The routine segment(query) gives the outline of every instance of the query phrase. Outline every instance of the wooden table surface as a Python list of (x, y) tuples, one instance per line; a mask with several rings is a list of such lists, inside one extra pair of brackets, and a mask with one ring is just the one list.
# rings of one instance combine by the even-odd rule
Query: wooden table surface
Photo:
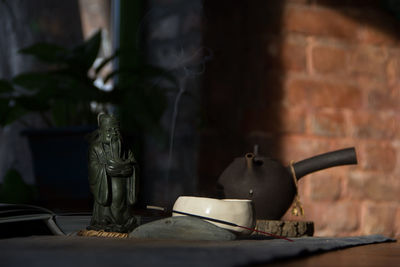
[(376, 267), (385, 266), (400, 266), (400, 242), (391, 242), (389, 243), (373, 244), (344, 249), (336, 251), (328, 252), (296, 259), (275, 262), (264, 266), (274, 266), (295, 267), (304, 266), (333, 266), (337, 267), (344, 266), (372, 266)]

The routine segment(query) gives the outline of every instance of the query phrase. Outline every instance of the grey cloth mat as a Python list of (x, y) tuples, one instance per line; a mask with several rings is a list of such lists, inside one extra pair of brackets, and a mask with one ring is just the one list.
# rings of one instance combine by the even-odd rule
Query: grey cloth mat
[(314, 237), (294, 238), (294, 243), (279, 239), (259, 240), (211, 241), (185, 241), (121, 239), (110, 239), (69, 236), (39, 236), (4, 239), (0, 240), (0, 260), (1, 266), (32, 266), (83, 267), (94, 266), (98, 267), (109, 266), (226, 266), (240, 266), (259, 263), (266, 263), (279, 259), (285, 259), (354, 246), (376, 243), (396, 241), (381, 235), (334, 238), (322, 238)]

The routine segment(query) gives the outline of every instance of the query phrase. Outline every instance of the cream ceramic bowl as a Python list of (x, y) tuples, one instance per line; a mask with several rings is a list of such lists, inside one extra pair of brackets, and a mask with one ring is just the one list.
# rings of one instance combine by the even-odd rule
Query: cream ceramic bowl
[[(225, 221), (249, 228), (253, 228), (255, 224), (254, 210), (252, 201), (247, 199), (219, 199), (188, 196), (180, 196), (176, 201), (173, 207), (173, 211), (177, 211), (204, 217)], [(249, 234), (253, 231), (237, 227), (212, 221), (205, 220), (220, 227), (226, 229), (242, 234)], [(186, 216), (178, 213), (173, 212), (173, 216)]]

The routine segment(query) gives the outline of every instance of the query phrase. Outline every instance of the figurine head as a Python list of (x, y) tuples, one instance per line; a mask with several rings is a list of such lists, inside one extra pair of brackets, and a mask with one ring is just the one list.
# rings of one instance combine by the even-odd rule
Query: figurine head
[(98, 122), (100, 138), (101, 142), (105, 143), (109, 143), (114, 139), (120, 139), (120, 128), (118, 120), (113, 116), (108, 114), (102, 113), (101, 112), (98, 116)]

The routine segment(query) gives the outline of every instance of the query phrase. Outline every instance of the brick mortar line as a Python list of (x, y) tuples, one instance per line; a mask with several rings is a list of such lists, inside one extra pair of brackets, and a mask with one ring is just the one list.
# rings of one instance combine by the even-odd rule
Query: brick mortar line
[[(398, 41), (393, 44), (385, 43), (380, 44), (369, 41), (357, 40), (358, 39), (351, 40), (344, 38), (339, 38), (334, 36), (326, 35), (321, 35), (305, 33), (287, 30), (282, 30), (280, 35), (285, 36), (287, 38), (291, 38), (291, 37), (300, 39), (304, 38), (311, 37), (315, 38), (316, 45), (325, 45), (330, 47), (334, 47), (342, 49), (354, 48), (362, 46), (365, 47), (369, 47), (377, 49), (384, 47), (390, 50), (398, 51), (399, 49)], [(276, 36), (280, 36), (277, 33)]]
[(313, 132), (295, 133), (288, 132), (280, 135), (282, 136), (284, 135), (283, 139), (284, 138), (290, 136), (290, 137), (301, 138), (301, 137), (308, 138), (313, 138), (326, 139), (333, 142), (338, 141), (356, 141), (360, 146), (360, 144), (365, 143), (377, 142), (383, 144), (393, 144), (393, 145), (400, 140), (399, 138), (394, 139), (392, 138), (362, 138), (355, 136), (350, 135), (342, 136), (334, 136), (318, 135), (311, 133)]
[[(381, 86), (388, 88), (393, 87), (386, 84), (387, 80), (386, 77), (381, 79), (377, 78), (371, 78), (371, 75), (364, 74), (358, 75), (360, 74), (348, 74), (344, 73), (338, 74), (323, 74), (315, 70), (311, 76), (305, 71), (288, 71), (287, 74), (288, 79), (292, 78), (291, 76), (296, 76), (300, 78), (300, 79), (316, 81), (321, 81), (333, 84), (342, 84), (354, 86), (359, 86), (360, 82), (357, 79), (365, 77), (376, 83), (385, 83)], [(343, 79), (347, 80), (344, 83)], [(340, 80), (340, 82), (337, 81)]]
[[(343, 78), (343, 76), (341, 77), (334, 77), (330, 75), (315, 73), (312, 75), (310, 75), (305, 72), (296, 72), (292, 71), (286, 73), (282, 75), (282, 82), (289, 82), (293, 80), (306, 80), (310, 81), (323, 82), (331, 84), (340, 84), (357, 87), (360, 83), (357, 78), (361, 78), (359, 77), (354, 77), (354, 79), (347, 79), (344, 81), (342, 80), (338, 81), (338, 78)], [(374, 82), (373, 85), (378, 86), (389, 88), (389, 86), (385, 83), (387, 82), (381, 82), (385, 80), (379, 80), (373, 79), (372, 82)], [(370, 75), (365, 75), (365, 74), (361, 76), (363, 76), (366, 78), (371, 79)]]
[[(345, 11), (349, 12), (350, 11), (358, 11), (361, 9), (360, 8), (352, 7), (346, 6), (348, 7), (336, 7), (334, 8), (330, 6), (324, 6), (315, 2), (306, 4), (302, 3), (287, 2), (285, 5), (285, 8), (290, 9), (290, 8), (303, 10), (322, 11), (331, 11), (333, 10), (345, 17), (349, 17), (342, 13)], [(367, 8), (361, 8), (363, 9), (373, 10), (375, 9)]]

